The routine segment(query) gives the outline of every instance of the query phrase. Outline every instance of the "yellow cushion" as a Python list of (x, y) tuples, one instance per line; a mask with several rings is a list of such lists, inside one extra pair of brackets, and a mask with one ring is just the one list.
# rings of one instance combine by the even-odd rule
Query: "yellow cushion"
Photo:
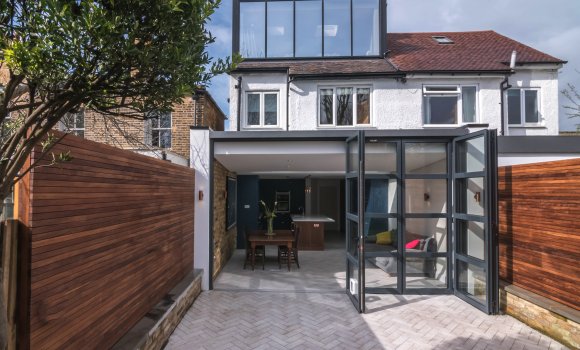
[(375, 236), (377, 237), (376, 242), (376, 244), (385, 245), (389, 245), (393, 243), (393, 236), (392, 231), (386, 231), (384, 232), (379, 233)]

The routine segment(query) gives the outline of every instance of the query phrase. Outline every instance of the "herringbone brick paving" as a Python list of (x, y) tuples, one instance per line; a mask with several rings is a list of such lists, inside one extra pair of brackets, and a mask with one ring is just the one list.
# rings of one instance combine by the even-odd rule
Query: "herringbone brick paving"
[[(326, 281), (310, 281), (315, 285), (325, 287), (319, 290), (305, 287), (283, 289), (280, 275), (276, 283), (264, 283), (268, 275), (281, 273), (274, 261), (269, 261), (265, 271), (257, 270), (252, 274), (241, 270), (241, 253), (237, 252), (216, 282), (216, 287), (228, 286), (222, 289), (202, 293), (171, 336), (166, 349), (328, 349), (567, 349), (560, 344), (508, 316), (488, 316), (454, 296), (366, 295), (367, 313), (362, 315), (357, 313), (344, 291), (343, 277), (331, 268)], [(320, 260), (320, 254), (306, 252), (301, 258), (302, 269), (285, 273), (294, 283), (301, 273), (310, 274), (308, 264)], [(236, 270), (254, 282), (227, 276)], [(244, 289), (254, 283), (265, 288)], [(329, 291), (333, 277), (336, 291)], [(234, 280), (242, 284), (238, 289), (232, 284)]]

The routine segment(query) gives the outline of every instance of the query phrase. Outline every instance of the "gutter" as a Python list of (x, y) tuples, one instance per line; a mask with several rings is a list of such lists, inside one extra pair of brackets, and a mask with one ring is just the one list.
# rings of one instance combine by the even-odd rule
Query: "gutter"
[(512, 53), (510, 63), (510, 69), (509, 73), (506, 73), (504, 79), (500, 84), (500, 119), (501, 125), (500, 132), (500, 136), (505, 136), (505, 108), (504, 104), (505, 104), (504, 92), (513, 87), (509, 83), (509, 75), (515, 74), (515, 69), (517, 56), (517, 52), (514, 50)]
[(290, 87), (290, 83), (295, 80), (294, 79), (293, 75), (292, 78), (289, 73), (289, 68), (287, 71), (287, 82), (286, 87), (287, 91), (286, 102), (286, 131), (289, 131), (289, 109)]
[(293, 80), (300, 79), (306, 80), (309, 79), (328, 79), (332, 80), (341, 79), (358, 79), (363, 78), (384, 77), (396, 79), (397, 78), (402, 78), (406, 76), (406, 74), (398, 72), (387, 72), (383, 73), (379, 72), (375, 72), (371, 73), (324, 73), (302, 74), (297, 74), (293, 75)]
[(500, 136), (504, 136), (505, 134), (505, 113), (504, 102), (505, 104), (504, 92), (512, 87), (513, 86), (509, 84), (508, 78), (510, 74), (506, 74), (503, 81), (500, 84), (500, 116), (501, 125), (500, 132)]

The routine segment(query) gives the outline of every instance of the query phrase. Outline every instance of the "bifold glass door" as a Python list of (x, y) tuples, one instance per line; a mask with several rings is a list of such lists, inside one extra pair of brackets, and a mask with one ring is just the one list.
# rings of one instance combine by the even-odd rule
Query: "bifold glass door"
[(485, 130), (455, 138), (442, 137), (426, 139), (413, 138), (365, 137), (365, 132), (359, 131), (346, 141), (346, 278), (346, 291), (358, 312), (365, 312), (365, 293), (430, 294), (454, 294), (487, 313), (498, 313), (498, 252), (496, 235), (497, 227), (497, 166), (496, 131)]
[(347, 266), (346, 273), (346, 291), (355, 307), (359, 312), (363, 313), (365, 309), (364, 270), (364, 241), (363, 237), (364, 227), (364, 187), (365, 183), (364, 176), (364, 131), (360, 131), (346, 141), (346, 177), (345, 181), (346, 191), (346, 261)]
[(454, 232), (454, 290), (456, 295), (476, 307), (487, 313), (498, 313), (498, 304), (497, 239), (495, 234), (497, 226), (497, 192), (496, 135), (495, 131), (485, 130), (454, 139), (453, 189), (454, 195), (454, 208), (453, 212)]
[(365, 255), (365, 293), (402, 293), (401, 278), (402, 274), (401, 251), (402, 242), (399, 238), (401, 223), (401, 214), (399, 206), (401, 201), (400, 156), (401, 141), (397, 140), (367, 137), (365, 144), (365, 160), (364, 225), (363, 231)]

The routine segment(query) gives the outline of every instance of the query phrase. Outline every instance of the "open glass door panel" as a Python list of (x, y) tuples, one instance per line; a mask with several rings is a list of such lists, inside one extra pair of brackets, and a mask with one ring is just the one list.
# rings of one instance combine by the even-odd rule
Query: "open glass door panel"
[(346, 291), (357, 310), (362, 313), (365, 309), (364, 302), (364, 241), (363, 237), (364, 231), (364, 207), (362, 198), (364, 194), (364, 131), (359, 131), (346, 141), (346, 177), (345, 181), (346, 191), (346, 260), (347, 267), (346, 274)]

